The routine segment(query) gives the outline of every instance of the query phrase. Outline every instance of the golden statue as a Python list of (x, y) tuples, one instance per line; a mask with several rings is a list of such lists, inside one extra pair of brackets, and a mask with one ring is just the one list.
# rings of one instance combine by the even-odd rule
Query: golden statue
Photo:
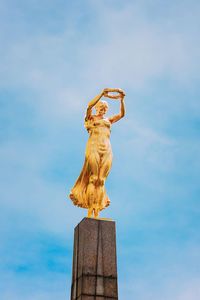
[[(88, 209), (88, 217), (93, 217), (93, 212), (95, 218), (98, 218), (100, 211), (110, 205), (110, 201), (106, 193), (104, 184), (111, 168), (113, 157), (110, 141), (109, 139), (111, 130), (110, 131), (111, 124), (112, 124), (120, 120), (125, 114), (125, 105), (123, 100), (126, 94), (120, 89), (109, 89), (107, 88), (95, 98), (89, 102), (86, 113), (84, 126), (85, 126), (90, 135), (87, 144), (85, 155), (85, 161), (81, 172), (75, 184), (70, 193), (70, 197), (74, 204), (80, 207)], [(121, 102), (120, 113), (108, 118), (103, 117), (109, 108), (106, 101), (99, 101), (103, 96), (112, 99), (120, 99)], [(97, 114), (92, 114), (92, 108), (95, 108)]]

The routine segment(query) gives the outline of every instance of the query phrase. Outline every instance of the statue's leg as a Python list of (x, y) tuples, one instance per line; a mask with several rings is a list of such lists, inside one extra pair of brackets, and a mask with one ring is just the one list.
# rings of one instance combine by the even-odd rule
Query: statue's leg
[(113, 151), (110, 151), (106, 153), (102, 156), (101, 161), (101, 166), (99, 174), (99, 178), (102, 184), (104, 184), (105, 181), (110, 171), (112, 164), (113, 157), (112, 152)]
[(112, 158), (113, 160), (112, 152), (107, 152), (109, 153), (104, 154), (101, 160), (101, 166), (99, 174), (99, 183), (100, 187), (99, 196), (99, 205), (100, 203), (99, 209), (102, 209), (103, 207), (103, 200), (105, 197), (105, 189), (104, 184), (105, 186), (105, 181), (108, 175), (112, 165)]
[(92, 215), (93, 213), (93, 209), (96, 207), (97, 197), (96, 193), (97, 195), (96, 187), (98, 179), (98, 175), (99, 165), (100, 159), (98, 153), (93, 152), (95, 153), (93, 153), (92, 152), (88, 158), (88, 166), (89, 180), (86, 192), (86, 197), (88, 205), (88, 209), (90, 209), (90, 216), (92, 211)]

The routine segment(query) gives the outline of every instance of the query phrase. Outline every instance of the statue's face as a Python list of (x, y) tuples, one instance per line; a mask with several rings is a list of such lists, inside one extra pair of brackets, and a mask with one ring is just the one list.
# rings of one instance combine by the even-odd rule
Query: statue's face
[(106, 105), (102, 104), (103, 105), (100, 105), (96, 107), (95, 106), (96, 114), (97, 115), (102, 116), (106, 113), (108, 109)]
[(95, 105), (96, 115), (101, 116), (102, 116), (106, 113), (108, 109), (108, 105), (106, 101), (100, 101)]

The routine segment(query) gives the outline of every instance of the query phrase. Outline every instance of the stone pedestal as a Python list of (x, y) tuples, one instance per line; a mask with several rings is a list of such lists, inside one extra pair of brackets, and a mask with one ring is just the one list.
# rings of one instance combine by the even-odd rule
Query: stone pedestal
[(118, 299), (117, 276), (116, 247), (116, 239), (115, 222), (111, 221), (88, 218), (84, 218), (75, 228), (74, 237), (73, 262), (71, 296), (71, 300), (114, 300)]

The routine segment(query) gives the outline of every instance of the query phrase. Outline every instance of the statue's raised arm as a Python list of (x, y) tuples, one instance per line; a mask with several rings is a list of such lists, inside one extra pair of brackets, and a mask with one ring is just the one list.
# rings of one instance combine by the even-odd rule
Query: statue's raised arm
[[(125, 95), (124, 91), (120, 89), (106, 89), (105, 88), (104, 93), (104, 97), (110, 98), (113, 99), (120, 99), (121, 102), (120, 113), (108, 118), (111, 123), (111, 124), (116, 122), (118, 121), (125, 116), (125, 104), (123, 98), (124, 100)], [(109, 92), (110, 91), (111, 92), (115, 92), (120, 93), (117, 95), (110, 95)], [(107, 90), (108, 90), (107, 92), (106, 90)]]
[[(80, 207), (88, 209), (88, 217), (93, 217), (98, 218), (100, 211), (109, 206), (110, 202), (105, 190), (105, 181), (111, 168), (113, 158), (110, 141), (110, 130), (111, 124), (121, 119), (125, 114), (125, 108), (124, 101), (125, 93), (119, 89), (104, 89), (100, 94), (90, 101), (87, 107), (84, 125), (89, 133), (89, 137), (86, 148), (85, 155), (85, 161), (81, 172), (75, 184), (70, 193), (70, 197), (74, 204)], [(99, 100), (104, 96), (113, 99), (120, 99), (121, 103), (120, 113), (109, 118), (105, 118), (105, 114), (108, 109), (108, 105), (106, 101)], [(96, 113), (92, 115), (92, 108), (95, 107)], [(111, 93), (118, 93), (116, 94), (109, 94)]]
[(89, 102), (87, 108), (86, 112), (85, 121), (86, 121), (91, 118), (92, 113), (92, 109), (97, 103), (104, 95), (106, 93), (106, 89), (104, 89), (101, 93)]

